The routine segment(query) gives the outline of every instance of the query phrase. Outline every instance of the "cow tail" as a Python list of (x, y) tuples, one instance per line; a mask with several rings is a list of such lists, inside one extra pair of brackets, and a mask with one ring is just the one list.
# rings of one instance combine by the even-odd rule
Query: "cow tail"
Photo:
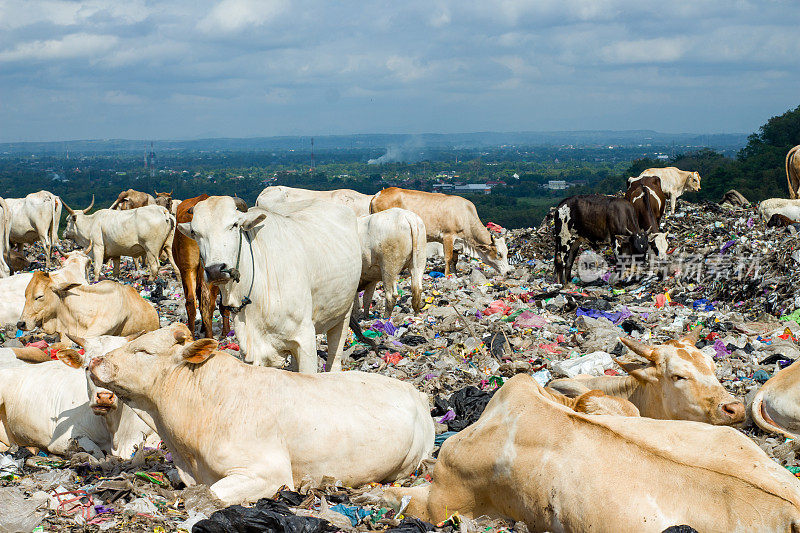
[(62, 209), (62, 202), (59, 196), (51, 196), (51, 217), (50, 235), (51, 245), (54, 246), (58, 243), (58, 229), (59, 227)]
[(787, 154), (785, 161), (785, 167), (790, 198), (793, 199), (798, 199), (797, 190), (797, 184), (792, 183), (790, 166), (798, 150), (798, 146), (790, 150)]
[(425, 269), (427, 257), (426, 250), (426, 230), (421, 230), (420, 226), (425, 226), (417, 216), (412, 217), (408, 216), (406, 218), (410, 226), (411, 234), (411, 249), (412, 253), (411, 276), (412, 308), (416, 314), (421, 310), (422, 298), (422, 277)]
[(173, 249), (173, 243), (177, 226), (176, 217), (172, 216), (169, 211), (165, 209), (166, 213), (166, 217), (170, 227), (167, 237), (162, 247), (161, 252), (165, 254), (177, 278), (180, 279), (181, 275), (174, 258)]

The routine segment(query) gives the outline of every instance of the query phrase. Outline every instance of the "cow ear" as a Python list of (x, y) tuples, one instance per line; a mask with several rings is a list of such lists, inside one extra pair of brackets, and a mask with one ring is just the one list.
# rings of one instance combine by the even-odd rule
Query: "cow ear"
[(629, 337), (620, 337), (620, 341), (632, 351), (637, 354), (654, 363), (657, 363), (658, 357), (654, 347), (642, 343)]
[(262, 212), (256, 211), (244, 213), (240, 216), (241, 226), (244, 231), (248, 231), (252, 229), (259, 224), (266, 218), (266, 214)]
[(185, 223), (178, 223), (177, 226), (178, 230), (184, 235), (190, 238), (191, 238), (191, 223), (187, 222), (183, 222)]
[(184, 344), (188, 341), (192, 341), (193, 339), (192, 335), (188, 328), (184, 324), (180, 323), (175, 326), (173, 333), (173, 337), (178, 344)]
[(51, 286), (51, 290), (59, 297), (64, 297), (72, 289), (81, 285), (82, 284), (70, 281), (64, 281), (56, 282), (54, 281)]
[(657, 383), (658, 380), (654, 374), (654, 366), (649, 366), (644, 368), (633, 370), (628, 374), (632, 376), (638, 381), (644, 383)]
[(56, 355), (59, 360), (68, 366), (75, 368), (82, 368), (84, 361), (84, 356), (80, 354), (77, 350), (70, 348), (61, 349), (56, 352)]
[(218, 342), (213, 339), (200, 339), (184, 347), (181, 354), (185, 361), (195, 364), (198, 364), (203, 362), (211, 356), (218, 346)]

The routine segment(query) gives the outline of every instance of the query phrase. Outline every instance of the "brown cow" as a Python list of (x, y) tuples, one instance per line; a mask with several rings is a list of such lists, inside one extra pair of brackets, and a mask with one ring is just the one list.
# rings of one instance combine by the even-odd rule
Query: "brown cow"
[(172, 197), (172, 191), (168, 193), (164, 192), (160, 192), (154, 191), (156, 195), (155, 200), (156, 205), (159, 205), (166, 208), (169, 212), (176, 216), (177, 213), (177, 208), (181, 201), (176, 199)]
[(637, 216), (640, 229), (647, 231), (650, 248), (660, 257), (666, 257), (667, 249), (666, 233), (660, 232), (660, 222), (666, 206), (666, 197), (661, 188), (661, 179), (656, 176), (646, 176), (632, 182), (625, 194), (625, 198), (633, 205)]
[(797, 145), (788, 152), (786, 158), (785, 163), (790, 199), (796, 199), (800, 198), (800, 157), (797, 155), (800, 150), (800, 145)]
[(479, 219), (476, 209), (473, 203), (463, 197), (391, 187), (382, 190), (374, 196), (370, 204), (370, 213), (375, 213), (395, 207), (406, 209), (417, 214), (425, 224), (428, 242), (443, 242), (445, 258), (445, 275), (450, 274), (451, 270), (455, 273), (458, 254), (453, 248), (456, 239), (461, 240), (465, 246), (475, 251), (483, 261), (492, 267), (501, 275), (506, 275), (510, 269), (507, 260), (508, 251), (504, 237), (494, 237)]
[(110, 209), (128, 210), (148, 205), (156, 204), (155, 198), (153, 196), (143, 192), (129, 189), (120, 193), (117, 199), (110, 207)]
[[(186, 300), (187, 324), (190, 330), (194, 333), (195, 327), (195, 320), (198, 298), (204, 337), (213, 338), (212, 320), (219, 291), (218, 285), (207, 284), (204, 274), (204, 266), (201, 262), (197, 242), (180, 232), (176, 232), (173, 244), (173, 254), (179, 270)], [(176, 217), (178, 223), (191, 222), (193, 217), (192, 208), (198, 203), (208, 198), (207, 193), (197, 197), (185, 200), (177, 204)], [(222, 331), (222, 337), (226, 337), (230, 329), (229, 311), (222, 307), (221, 312), (223, 320)], [(243, 212), (247, 212), (247, 205), (242, 199), (234, 198), (238, 209)]]
[(784, 228), (796, 224), (800, 223), (799, 222), (781, 214), (775, 212), (769, 220), (766, 227), (777, 227)]

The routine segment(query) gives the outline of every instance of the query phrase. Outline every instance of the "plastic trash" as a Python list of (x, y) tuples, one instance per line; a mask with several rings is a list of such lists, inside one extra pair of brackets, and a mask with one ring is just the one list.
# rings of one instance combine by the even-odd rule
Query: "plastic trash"
[(18, 489), (14, 487), (4, 487), (0, 489), (0, 533), (27, 533), (31, 531), (47, 516), (47, 512), (42, 512), (37, 509), (44, 503), (41, 499), (26, 499), (23, 493)]
[(554, 370), (571, 378), (581, 374), (586, 374), (599, 376), (604, 374), (605, 370), (612, 368), (616, 365), (610, 354), (602, 351), (598, 351), (576, 358), (553, 363), (552, 366)]
[(253, 507), (244, 507), (240, 505), (231, 506), (214, 513), (208, 518), (195, 523), (192, 529), (192, 533), (230, 533), (234, 532), (247, 533), (257, 531), (267, 531), (279, 533), (322, 533), (330, 531), (337, 531), (335, 527), (327, 521), (313, 517), (302, 517), (294, 515), (285, 503), (264, 498), (259, 500)]

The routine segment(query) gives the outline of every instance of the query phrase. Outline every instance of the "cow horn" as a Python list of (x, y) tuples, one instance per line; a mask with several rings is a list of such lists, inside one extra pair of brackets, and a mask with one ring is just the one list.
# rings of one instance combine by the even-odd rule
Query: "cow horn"
[(66, 336), (76, 344), (84, 348), (85, 348), (86, 340), (83, 338), (76, 335), (71, 335), (73, 334), (66, 333)]
[(690, 342), (693, 346), (697, 343), (700, 338), (704, 326), (698, 325), (687, 334), (681, 340)]
[(169, 194), (170, 198), (171, 197), (174, 191), (174, 189), (172, 189)]
[(154, 190), (154, 196), (157, 197), (159, 196), (159, 194), (155, 188)]
[(92, 198), (92, 200), (90, 204), (87, 208), (83, 209), (83, 213), (88, 215), (88, 211), (92, 209), (93, 206), (95, 201), (95, 197), (93, 193)]
[(62, 201), (63, 206), (71, 216), (75, 214), (75, 211), (71, 208), (64, 202)]
[(656, 362), (655, 349), (651, 346), (642, 343), (630, 337), (620, 337), (620, 341), (631, 350), (635, 353), (654, 363)]

